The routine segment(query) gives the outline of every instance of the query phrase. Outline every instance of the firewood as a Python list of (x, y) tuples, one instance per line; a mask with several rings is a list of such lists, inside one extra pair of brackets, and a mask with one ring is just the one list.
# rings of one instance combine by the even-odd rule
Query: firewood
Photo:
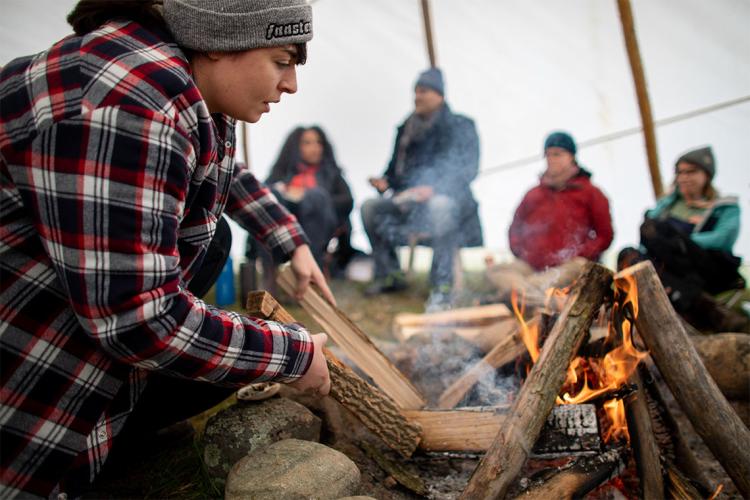
[[(420, 424), (422, 428), (422, 438), (419, 447), (427, 451), (460, 452), (484, 452), (492, 445), (510, 408), (508, 405), (488, 407), (467, 407), (450, 410), (427, 409), (403, 411), (407, 418)], [(588, 404), (581, 405), (563, 405), (555, 406), (546, 420), (532, 451), (532, 455), (536, 457), (566, 456), (584, 453), (598, 453), (601, 446), (595, 407)]]
[(653, 266), (648, 260), (624, 270), (615, 277), (624, 283), (627, 278), (633, 278), (637, 284), (637, 291), (640, 308), (635, 323), (640, 334), (671, 391), (698, 433), (734, 482), (741, 494), (746, 497), (750, 495), (750, 431), (739, 418), (708, 373), (667, 296)]
[(446, 409), (453, 408), (458, 404), (482, 377), (511, 361), (523, 354), (526, 350), (519, 333), (520, 326), (516, 324), (514, 330), (490, 350), (484, 358), (470, 368), (443, 392), (438, 401), (438, 407)]
[[(323, 327), (329, 336), (355, 364), (375, 382), (382, 391), (395, 401), (398, 407), (405, 409), (416, 409), (424, 407), (426, 403), (423, 397), (411, 383), (388, 359), (374, 344), (344, 313), (324, 299), (312, 284), (306, 291), (300, 302), (304, 309)], [(296, 281), (291, 267), (287, 266), (278, 274), (277, 283), (287, 293), (293, 296), (296, 286)]]
[(455, 326), (445, 325), (409, 326), (398, 329), (399, 335), (396, 336), (403, 342), (414, 336), (426, 335), (431, 336), (438, 334), (449, 333), (455, 333), (478, 347), (484, 353), (488, 352), (501, 341), (507, 337), (516, 328), (516, 322), (515, 318), (508, 317), (483, 326)]
[[(581, 498), (589, 492), (608, 480), (616, 476), (625, 468), (627, 453), (624, 448), (615, 448), (596, 456), (580, 458), (544, 480), (539, 485), (534, 485), (515, 498), (527, 500), (540, 500)], [(664, 498), (662, 496), (644, 498)]]
[[(421, 432), (419, 424), (406, 419), (393, 400), (376, 388), (362, 379), (341, 361), (328, 349), (324, 349), (331, 380), (330, 396), (345, 407), (388, 446), (407, 458), (411, 456), (419, 443)], [(250, 292), (247, 302), (247, 315), (285, 323), (292, 323), (296, 321), (268, 292)]]
[(639, 377), (643, 385), (649, 413), (651, 417), (653, 432), (661, 454), (665, 459), (667, 469), (673, 464), (688, 478), (702, 487), (702, 496), (708, 496), (715, 487), (714, 482), (709, 480), (704, 469), (697, 460), (674, 416), (664, 400), (664, 396), (652, 373), (656, 368), (650, 358), (645, 358), (638, 367)]
[(663, 498), (665, 494), (664, 485), (664, 477), (659, 449), (654, 436), (651, 418), (648, 408), (645, 391), (642, 381), (637, 371), (630, 376), (630, 382), (637, 386), (637, 390), (624, 399), (627, 424), (637, 469), (640, 480), (641, 498)]
[(690, 337), (694, 344), (709, 373), (723, 393), (727, 398), (746, 401), (750, 400), (750, 335), (741, 333), (722, 333), (717, 335)]
[(481, 306), (465, 308), (452, 309), (452, 310), (421, 314), (413, 313), (399, 313), (394, 318), (394, 326), (397, 330), (401, 328), (410, 327), (441, 326), (468, 326), (487, 325), (492, 323), (512, 316), (508, 307), (503, 304), (491, 304)]
[(536, 440), (566, 378), (566, 371), (573, 357), (578, 351), (598, 310), (604, 299), (605, 293), (611, 290), (612, 272), (597, 264), (587, 264), (568, 298), (565, 306), (529, 375), (492, 445), (473, 474), (461, 497), (465, 499), (486, 498), (501, 498), (505, 496), (510, 485), (521, 469), (533, 445)]

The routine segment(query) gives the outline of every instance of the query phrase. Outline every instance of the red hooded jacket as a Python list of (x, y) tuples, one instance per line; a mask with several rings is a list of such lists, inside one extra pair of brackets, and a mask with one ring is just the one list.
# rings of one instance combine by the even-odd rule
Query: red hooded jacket
[(577, 175), (568, 181), (565, 187), (560, 190), (553, 189), (541, 183), (526, 194), (516, 211), (509, 232), (510, 247), (514, 255), (538, 270), (561, 264), (575, 257), (580, 256), (595, 261), (612, 242), (613, 232), (608, 200), (601, 191), (590, 182), (590, 173), (583, 169)]

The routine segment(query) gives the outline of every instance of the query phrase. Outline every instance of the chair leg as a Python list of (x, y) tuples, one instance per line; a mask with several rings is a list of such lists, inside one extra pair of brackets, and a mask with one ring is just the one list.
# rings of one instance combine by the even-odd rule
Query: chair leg
[(415, 250), (419, 240), (419, 236), (415, 234), (409, 234), (408, 241), (409, 253), (406, 273), (407, 279), (411, 278), (413, 271), (414, 260), (415, 254)]

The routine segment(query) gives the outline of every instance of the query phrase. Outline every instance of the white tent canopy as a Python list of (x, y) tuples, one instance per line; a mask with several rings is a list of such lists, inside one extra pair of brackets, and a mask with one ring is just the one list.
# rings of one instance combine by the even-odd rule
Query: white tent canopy
[[(640, 119), (615, 1), (590, 0), (521, 2), (502, 0), (431, 0), (438, 66), (446, 73), (446, 97), (453, 110), (475, 119), (482, 145), (481, 173), (473, 187), (480, 206), (486, 246), (501, 253), (507, 251), (507, 230), (515, 207), (543, 169), (541, 146), (548, 131), (566, 129), (580, 142), (640, 126)], [(314, 39), (309, 46), (309, 63), (299, 69), (299, 93), (286, 97), (257, 124), (250, 126), (251, 165), (261, 179), (266, 175), (288, 132), (298, 124), (320, 124), (327, 132), (352, 187), (357, 206), (375, 193), (365, 180), (382, 172), (390, 156), (396, 127), (412, 110), (412, 90), (417, 73), (428, 66), (419, 1), (415, 0), (319, 0), (314, 3)], [(717, 159), (716, 184), (721, 192), (740, 195), (745, 218), (750, 200), (750, 171), (745, 150), (750, 124), (750, 3), (746, 0), (632, 0), (634, 15), (655, 121), (739, 98), (739, 103), (657, 128), (658, 153), (665, 187), (673, 180), (673, 162), (682, 151), (706, 144), (712, 145)], [(636, 242), (644, 210), (654, 204), (642, 135), (633, 134), (580, 149), (578, 161), (593, 173), (593, 181), (609, 196), (616, 236), (610, 252)], [(70, 31), (63, 18), (74, 4), (74, 0), (36, 0), (33, 9), (20, 0), (4, 0), (0, 12), (0, 66), (17, 56), (41, 50)], [(750, 257), (750, 232), (746, 223), (734, 252)], [(367, 243), (355, 208), (355, 244), (365, 247)], [(496, 167), (539, 154), (539, 159), (510, 169)], [(235, 238), (238, 253), (245, 239)]]

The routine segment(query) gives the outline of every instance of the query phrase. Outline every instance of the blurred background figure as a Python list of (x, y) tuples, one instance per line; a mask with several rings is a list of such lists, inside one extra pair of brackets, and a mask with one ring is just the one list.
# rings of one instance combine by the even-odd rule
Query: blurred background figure
[(742, 260), (732, 253), (740, 228), (740, 210), (737, 198), (732, 196), (721, 196), (712, 183), (716, 170), (716, 163), (711, 147), (703, 147), (686, 152), (675, 162), (675, 178), (672, 191), (658, 201), (656, 207), (648, 211), (640, 230), (641, 249), (624, 248), (618, 256), (618, 270), (644, 259), (652, 260), (676, 310), (697, 328), (704, 330), (741, 332), (749, 329), (747, 316), (738, 311), (733, 311), (723, 306), (713, 295), (730, 290), (744, 290), (745, 282), (738, 272)]
[[(266, 181), (281, 203), (295, 215), (310, 240), (310, 248), (321, 269), (327, 269), (332, 276), (341, 276), (351, 257), (359, 252), (350, 245), (351, 225), (348, 219), (354, 205), (350, 189), (336, 160), (332, 146), (323, 130), (318, 125), (307, 127), (297, 127), (287, 137)], [(332, 239), (336, 240), (336, 250), (327, 260), (326, 251)]]
[(579, 165), (576, 158), (577, 146), (571, 135), (565, 132), (558, 131), (550, 134), (545, 140), (544, 151), (547, 167), (540, 179), (539, 185), (528, 191), (516, 210), (509, 231), (510, 248), (518, 260), (508, 264), (492, 264), (487, 267), (488, 278), (498, 290), (501, 299), (506, 300), (513, 288), (525, 294), (528, 301), (538, 302), (543, 300), (545, 290), (549, 287), (561, 287), (569, 285), (578, 275), (586, 260), (597, 261), (612, 242), (613, 232), (608, 199), (590, 180), (592, 174)]
[(467, 246), (480, 246), (483, 240), (478, 210), (470, 185), (478, 173), (479, 141), (474, 122), (467, 117), (453, 113), (445, 101), (443, 74), (438, 68), (432, 68), (420, 74), (415, 85), (414, 111), (398, 129), (391, 159), (383, 177), (370, 179), (371, 185), (383, 196), (368, 200), (362, 206), (363, 223), (371, 244), (375, 266), (375, 282), (366, 290), (367, 294), (391, 293), (407, 287), (395, 250), (396, 246), (406, 245), (410, 237), (429, 244), (434, 250), (430, 277), (431, 292), (426, 305), (427, 311), (451, 307), (453, 282), (453, 260), (459, 248)]

